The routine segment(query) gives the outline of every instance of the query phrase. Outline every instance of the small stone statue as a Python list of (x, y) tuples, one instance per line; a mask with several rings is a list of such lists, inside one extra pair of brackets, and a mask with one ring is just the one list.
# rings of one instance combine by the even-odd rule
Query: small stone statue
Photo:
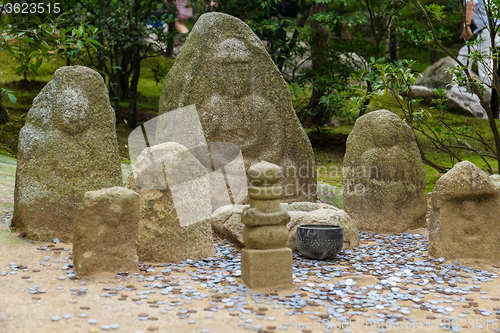
[(246, 248), (242, 249), (241, 256), (241, 264), (242, 278), (249, 288), (289, 288), (293, 287), (292, 251), (285, 247), (289, 233), (286, 225), (290, 220), (289, 214), (281, 207), (280, 202), (282, 188), (278, 183), (282, 176), (281, 168), (274, 164), (263, 161), (250, 167), (247, 172), (249, 182), (248, 193), (250, 200), (250, 207), (244, 209), (242, 215), (242, 221), (245, 225), (243, 235)]

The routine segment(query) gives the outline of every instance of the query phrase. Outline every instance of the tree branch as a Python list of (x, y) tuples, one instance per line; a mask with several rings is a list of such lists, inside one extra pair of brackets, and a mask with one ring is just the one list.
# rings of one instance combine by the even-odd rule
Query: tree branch
[(77, 2), (81, 4), (83, 6), (92, 14), (96, 16), (97, 16), (96, 12), (95, 12), (85, 4), (84, 4), (82, 0), (77, 0)]

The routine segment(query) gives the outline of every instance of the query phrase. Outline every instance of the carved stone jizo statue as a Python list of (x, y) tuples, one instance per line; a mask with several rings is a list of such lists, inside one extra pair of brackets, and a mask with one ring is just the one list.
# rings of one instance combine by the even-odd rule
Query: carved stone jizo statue
[[(309, 140), (294, 111), (288, 86), (257, 35), (242, 20), (223, 13), (214, 12), (204, 14), (198, 19), (167, 77), (159, 103), (159, 115), (195, 104), (207, 143), (223, 142), (236, 144), (240, 147), (246, 170), (252, 165), (265, 160), (280, 166), (283, 172), (280, 183), (285, 192), (281, 195), (283, 202), (304, 201), (316, 202), (316, 176), (314, 165), (314, 154)], [(168, 125), (160, 123), (156, 135), (158, 142), (163, 142), (164, 138), (170, 135)]]
[(110, 104), (108, 91), (105, 83), (99, 73), (89, 68), (81, 66), (60, 67), (55, 73), (53, 78), (40, 92), (34, 100), (24, 125), (19, 134), (18, 157), (14, 198), (14, 211), (12, 224), (29, 239), (40, 241), (51, 241), (57, 237), (64, 243), (72, 240), (76, 220), (86, 192), (119, 186), (123, 184), (115, 125), (115, 114)]
[(242, 278), (249, 288), (289, 288), (293, 286), (292, 251), (285, 247), (289, 233), (286, 225), (290, 220), (289, 214), (281, 207), (280, 202), (282, 188), (278, 183), (282, 176), (281, 168), (274, 164), (263, 161), (250, 167), (247, 172), (249, 183), (248, 193), (250, 200), (250, 206), (244, 209), (242, 215), (242, 221), (245, 225), (243, 235), (246, 248), (242, 249), (241, 256), (241, 264)]

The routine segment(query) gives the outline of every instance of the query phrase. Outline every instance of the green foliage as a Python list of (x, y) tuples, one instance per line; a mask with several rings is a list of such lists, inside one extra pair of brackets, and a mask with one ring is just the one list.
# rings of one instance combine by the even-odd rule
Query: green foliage
[(425, 8), (432, 18), (437, 21), (440, 22), (446, 19), (447, 17), (444, 13), (444, 6), (442, 5), (437, 4), (433, 3), (435, 4), (430, 4), (426, 6), (425, 7)]
[[(97, 27), (84, 25), (83, 22), (75, 22), (80, 24), (75, 29), (71, 26), (65, 28), (61, 28), (59, 32), (59, 37), (52, 40), (54, 53), (66, 60), (66, 64), (73, 65), (77, 59), (83, 59), (85, 48), (86, 47), (94, 52), (101, 44), (96, 40), (98, 31)], [(46, 27), (49, 34), (52, 28)], [(48, 47), (47, 43), (45, 47)]]
[(446, 103), (447, 99), (446, 97), (447, 93), (445, 89), (434, 89), (433, 91), (435, 95), (435, 97), (432, 102), (435, 106), (430, 108), (432, 109), (434, 108), (440, 111), (446, 111), (447, 109)]
[[(354, 74), (352, 78), (352, 82), (359, 82), (353, 88), (355, 92), (355, 96), (350, 100), (354, 102), (353, 112), (362, 112), (366, 101), (372, 99), (376, 99), (381, 96), (389, 94), (393, 95), (396, 99), (397, 105), (408, 117), (411, 124), (414, 111), (414, 105), (419, 101), (412, 99), (406, 99), (402, 97), (411, 95), (411, 89), (415, 83), (415, 76), (419, 74), (413, 73), (411, 66), (415, 63), (411, 60), (404, 60), (398, 63), (394, 63), (386, 58), (380, 58), (376, 60), (371, 57), (370, 71), (365, 70), (361, 70)], [(365, 82), (371, 82), (373, 92), (368, 91)]]
[(73, 64), (75, 59), (82, 56), (82, 48), (86, 45), (95, 49), (95, 46), (100, 44), (94, 39), (97, 30), (94, 26), (86, 27), (81, 23), (75, 28), (66, 26), (72, 23), (65, 14), (55, 17), (48, 16), (43, 19), (36, 15), (22, 15), (13, 13), (8, 21), (0, 23), (0, 26), (6, 34), (4, 37), (4, 46), (18, 62), (17, 74), (23, 76), (25, 81), (29, 75), (34, 77), (38, 76), (38, 71), (44, 60), (48, 62), (55, 56), (61, 57), (66, 59), (68, 65)]
[[(423, 138), (416, 133), (421, 134), (433, 147), (448, 155), (453, 164), (469, 157), (468, 153), (472, 153), (479, 157), (484, 164), (485, 172), (494, 173), (491, 163), (496, 157), (495, 152), (488, 140), (465, 119), (465, 123), (454, 126), (441, 119), (433, 120), (433, 113), (447, 112), (446, 101), (446, 91), (442, 89), (435, 89), (433, 102), (434, 106), (426, 110), (418, 107), (419, 99), (412, 98), (411, 90), (415, 82), (415, 73), (410, 69), (414, 62), (406, 60), (397, 64), (383, 59), (374, 60), (370, 63), (371, 71), (359, 71), (352, 79), (361, 82), (371, 80), (374, 92), (367, 92), (362, 83), (355, 86), (357, 96), (353, 100), (356, 112), (360, 109), (366, 99), (379, 100), (388, 95), (392, 95), (394, 102), (391, 103), (396, 106), (402, 114), (403, 118), (414, 132), (418, 142)], [(426, 157), (427, 151), (423, 151), (422, 144), (418, 143), (424, 163), (425, 163), (441, 172), (447, 171), (449, 167), (437, 163)]]
[(0, 88), (0, 94), (5, 95), (8, 97), (12, 104), (13, 105), (15, 105), (17, 101), (17, 99), (14, 94), (13, 94), (11, 90), (6, 89), (2, 88)]
[(167, 64), (163, 64), (159, 62), (155, 62), (152, 66), (151, 69), (153, 73), (153, 78), (156, 83), (156, 84), (161, 83), (163, 83), (168, 72), (170, 68), (171, 67)]
[[(402, 97), (404, 96), (411, 96), (411, 90), (415, 82), (415, 73), (413, 73), (411, 67), (415, 61), (405, 60), (395, 63), (385, 58), (376, 59), (371, 58), (370, 67), (372, 71), (360, 71), (352, 78), (359, 83), (353, 87), (357, 92), (357, 98), (353, 99), (356, 111), (362, 113), (366, 109), (366, 100), (376, 99), (381, 96), (389, 94), (395, 97), (397, 107), (402, 111), (405, 119), (412, 128), (413, 126), (414, 117), (418, 116), (414, 107), (420, 100)], [(362, 84), (367, 81), (371, 82), (372, 90), (371, 92)]]
[(349, 90), (350, 92), (350, 86), (348, 91), (334, 91), (321, 97), (319, 104), (324, 108), (324, 112), (330, 117), (343, 118), (341, 119), (353, 120), (357, 119), (358, 115), (354, 113), (348, 108), (348, 104), (350, 97)]
[(328, 127), (324, 126), (319, 126), (315, 125), (310, 129), (310, 133), (312, 133), (313, 134), (315, 138), (317, 138), (322, 134), (326, 133), (330, 133), (331, 131)]
[[(400, 50), (404, 50), (400, 54), (408, 55), (414, 59), (414, 53), (421, 53), (423, 49), (427, 55), (424, 63), (429, 63), (428, 48), (436, 48), (436, 41), (444, 47), (449, 48), (458, 48), (462, 46), (462, 42), (458, 39), (457, 34), (462, 18), (462, 13), (460, 9), (459, 1), (450, 0), (448, 1), (433, 1), (425, 7), (420, 0), (407, 0), (407, 8), (408, 12), (405, 16), (404, 20), (404, 24), (399, 24), (397, 28)], [(426, 66), (421, 67), (426, 69)]]
[(352, 38), (351, 42), (354, 48), (352, 51), (356, 52), (361, 56), (366, 59), (373, 57), (376, 59), (387, 55), (388, 51), (385, 45), (385, 41), (390, 30), (399, 26), (399, 22), (402, 17), (402, 12), (407, 4), (407, 0), (394, 1), (378, 0), (365, 0), (360, 2), (365, 10), (355, 14), (352, 18), (356, 19), (350, 23)]

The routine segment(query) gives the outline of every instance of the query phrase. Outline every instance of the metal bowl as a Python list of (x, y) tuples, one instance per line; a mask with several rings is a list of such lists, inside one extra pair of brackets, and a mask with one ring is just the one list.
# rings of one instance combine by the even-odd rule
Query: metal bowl
[(343, 229), (341, 226), (325, 225), (321, 225), (300, 225), (297, 227), (296, 238), (296, 248), (303, 256), (311, 259), (326, 260), (335, 258), (342, 249), (344, 241)]

